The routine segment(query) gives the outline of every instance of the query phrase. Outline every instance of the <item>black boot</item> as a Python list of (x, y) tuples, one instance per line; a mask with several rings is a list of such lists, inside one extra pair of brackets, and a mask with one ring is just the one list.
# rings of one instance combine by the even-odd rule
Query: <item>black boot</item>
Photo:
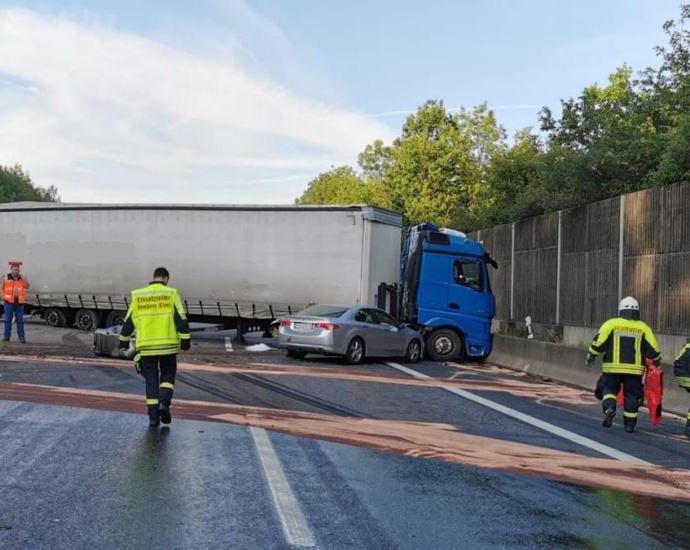
[(683, 434), (684, 434), (686, 438), (690, 439), (690, 419), (686, 424)]
[(625, 418), (624, 421), (624, 426), (625, 432), (629, 433), (633, 433), (635, 429), (636, 421), (635, 419), (631, 419)]
[(159, 411), (158, 406), (152, 405), (148, 405), (149, 427), (156, 427), (160, 425), (160, 415)]
[(170, 424), (172, 419), (170, 411), (170, 404), (167, 400), (163, 402), (161, 402), (159, 411), (160, 419), (163, 424)]
[(615, 409), (611, 408), (608, 409), (604, 411), (604, 418), (602, 423), (603, 427), (607, 428), (611, 427), (616, 413)]

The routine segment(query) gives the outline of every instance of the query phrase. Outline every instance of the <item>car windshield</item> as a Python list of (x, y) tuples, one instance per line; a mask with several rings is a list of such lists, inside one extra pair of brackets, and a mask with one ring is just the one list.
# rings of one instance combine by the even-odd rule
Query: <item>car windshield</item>
[(342, 316), (349, 308), (341, 306), (323, 305), (313, 305), (299, 312), (298, 315), (322, 317), (326, 317), (333, 318)]

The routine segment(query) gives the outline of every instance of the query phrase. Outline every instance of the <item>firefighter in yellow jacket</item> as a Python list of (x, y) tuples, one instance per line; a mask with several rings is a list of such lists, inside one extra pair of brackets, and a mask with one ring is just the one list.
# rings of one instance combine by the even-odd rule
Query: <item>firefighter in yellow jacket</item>
[(190, 349), (190, 330), (183, 304), (177, 289), (168, 286), (169, 274), (167, 269), (160, 267), (154, 271), (153, 280), (148, 286), (133, 291), (131, 301), (119, 339), (120, 349), (128, 348), (132, 333), (136, 330), (136, 344), (137, 356), (135, 360), (146, 382), (146, 400), (150, 426), (157, 426), (162, 422), (168, 425), (171, 421), (170, 407), (173, 395), (177, 364), (177, 352)]
[(659, 366), (661, 359), (660, 347), (650, 327), (640, 320), (639, 304), (635, 298), (627, 297), (622, 299), (619, 305), (619, 316), (608, 320), (602, 325), (590, 346), (586, 361), (587, 365), (592, 365), (597, 355), (603, 354), (603, 390), (602, 402), (604, 415), (603, 427), (611, 427), (616, 411), (616, 396), (622, 384), (624, 393), (624, 427), (626, 432), (633, 433), (637, 422), (639, 405), (643, 396), (642, 377), (644, 373), (646, 358), (650, 358)]
[[(685, 346), (680, 351), (674, 362), (673, 366), (675, 379), (679, 386), (690, 393), (690, 338)], [(687, 417), (684, 433), (685, 436), (690, 439), (690, 412), (689, 410)]]

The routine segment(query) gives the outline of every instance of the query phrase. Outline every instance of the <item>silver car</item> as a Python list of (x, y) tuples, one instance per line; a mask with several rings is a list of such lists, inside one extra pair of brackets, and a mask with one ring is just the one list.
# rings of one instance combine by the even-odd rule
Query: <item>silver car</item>
[(421, 357), (423, 337), (420, 332), (408, 326), (401, 324), (385, 311), (375, 308), (359, 306), (342, 306), (318, 304), (309, 307), (301, 312), (281, 319), (278, 339), (281, 346), (286, 349), (289, 357), (301, 359), (310, 353), (339, 356), (343, 356), (349, 364), (361, 364), (366, 357), (404, 357), (407, 362), (417, 362)]

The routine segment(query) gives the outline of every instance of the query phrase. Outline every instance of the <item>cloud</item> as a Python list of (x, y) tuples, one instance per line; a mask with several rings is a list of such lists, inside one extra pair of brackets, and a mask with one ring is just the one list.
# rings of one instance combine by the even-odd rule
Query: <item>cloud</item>
[[(152, 39), (121, 32), (90, 20), (86, 23), (63, 17), (48, 17), (22, 9), (0, 9), (0, 164), (22, 163), (39, 185), (57, 185), (64, 200), (105, 197), (121, 201), (143, 186), (151, 200), (194, 202), (198, 200), (230, 202), (274, 202), (275, 191), (289, 185), (292, 198), (300, 194), (309, 179), (334, 164), (352, 162), (365, 145), (376, 139), (391, 140), (391, 129), (367, 116), (311, 99), (263, 77), (257, 77), (233, 60), (188, 52)], [(279, 40), (287, 40), (270, 26), (265, 28)]]

